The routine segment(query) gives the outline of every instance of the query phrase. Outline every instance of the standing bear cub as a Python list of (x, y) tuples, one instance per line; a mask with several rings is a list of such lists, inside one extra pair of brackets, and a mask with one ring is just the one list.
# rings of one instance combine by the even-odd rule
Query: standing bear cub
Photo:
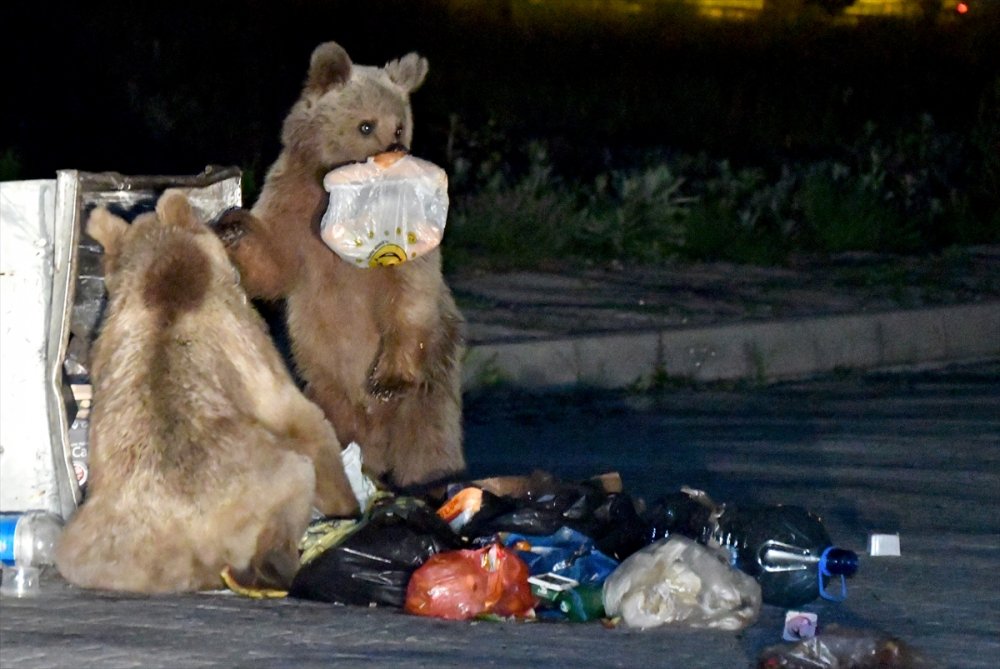
[(463, 322), (441, 272), (440, 248), (393, 267), (358, 268), (338, 256), (320, 238), (320, 223), (328, 201), (322, 182), (325, 173), (340, 165), (409, 146), (414, 128), (408, 95), (422, 84), (428, 69), (427, 61), (413, 52), (380, 68), (354, 64), (341, 46), (329, 41), (315, 48), (302, 94), (285, 119), (281, 137), (283, 149), (266, 177), (261, 194), (251, 210), (230, 210), (216, 222), (216, 231), (226, 244), (246, 290), (254, 299), (285, 300), (288, 335), (296, 368), (306, 384), (306, 394), (323, 409), (343, 443), (359, 443), (367, 472), (389, 484), (404, 487), (437, 481), (464, 471), (461, 428), (460, 360), (463, 352)]
[(225, 568), (240, 584), (287, 587), (298, 567), (298, 543), (309, 521), (313, 504), (328, 515), (349, 515), (357, 512), (357, 503), (343, 469), (337, 437), (320, 410), (299, 391), (255, 310), (249, 303), (221, 242), (195, 215), (185, 195), (169, 191), (157, 203), (156, 212), (141, 215), (130, 225), (104, 208), (92, 211), (86, 231), (104, 247), (103, 265), (109, 298), (105, 318), (93, 350), (94, 405), (90, 429), (92, 476), (86, 500), (68, 524), (57, 546), (56, 563), (66, 580), (84, 587), (150, 593), (220, 588)]

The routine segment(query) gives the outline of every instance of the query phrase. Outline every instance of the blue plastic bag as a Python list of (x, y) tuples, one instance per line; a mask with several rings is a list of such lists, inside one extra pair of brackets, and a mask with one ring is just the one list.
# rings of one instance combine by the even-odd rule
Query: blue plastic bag
[(601, 584), (618, 567), (618, 562), (595, 548), (594, 541), (589, 537), (571, 528), (564, 526), (551, 535), (538, 536), (509, 533), (503, 536), (504, 545), (517, 551), (518, 555), (527, 564), (532, 575), (552, 573), (575, 580), (580, 584)]

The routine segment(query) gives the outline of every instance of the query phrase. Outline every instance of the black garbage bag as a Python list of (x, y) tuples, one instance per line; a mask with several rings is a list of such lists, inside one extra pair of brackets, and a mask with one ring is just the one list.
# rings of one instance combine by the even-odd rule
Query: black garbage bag
[(718, 509), (712, 501), (705, 496), (678, 492), (668, 493), (655, 500), (641, 515), (648, 528), (648, 537), (651, 543), (678, 534), (691, 538), (702, 539), (705, 527), (709, 525), (713, 514), (718, 514)]
[(328, 525), (333, 544), (323, 548), (320, 536), (320, 551), (314, 557), (307, 552), (303, 558), (308, 557), (297, 573), (289, 591), (291, 597), (337, 603), (363, 605), (377, 604), (403, 607), (410, 575), (435, 553), (469, 547), (433, 510), (420, 500), (409, 497), (385, 497), (375, 501), (360, 522), (346, 530), (342, 526)]
[(599, 481), (590, 480), (577, 483), (569, 483), (539, 478), (536, 473), (535, 480), (541, 481), (519, 495), (497, 495), (483, 489), (481, 508), (461, 530), (462, 535), (475, 539), (487, 539), (503, 531), (525, 535), (546, 536), (553, 534), (563, 527), (569, 527), (591, 538), (600, 551), (619, 561), (648, 544), (648, 526), (640, 517), (633, 499), (624, 492), (609, 492), (602, 488)]
[(764, 603), (794, 609), (819, 597), (833, 601), (842, 601), (847, 595), (846, 578), (857, 572), (859, 561), (856, 553), (833, 543), (820, 517), (802, 507), (782, 504), (744, 506), (716, 504), (705, 492), (684, 487), (681, 492), (666, 495), (651, 506), (646, 515), (653, 539), (675, 535), (684, 536), (709, 546), (720, 546), (728, 552), (733, 566), (755, 578), (760, 584)]
[(608, 495), (602, 504), (592, 511), (594, 528), (591, 535), (597, 549), (620, 562), (651, 543), (649, 527), (638, 511), (636, 501), (627, 493), (614, 493)]

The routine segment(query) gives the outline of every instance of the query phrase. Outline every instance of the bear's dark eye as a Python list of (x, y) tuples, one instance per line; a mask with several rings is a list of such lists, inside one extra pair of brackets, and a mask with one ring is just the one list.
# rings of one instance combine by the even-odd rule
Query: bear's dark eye
[(371, 135), (374, 131), (375, 127), (375, 123), (371, 121), (363, 121), (359, 124), (358, 128), (361, 134), (366, 135)]
[(401, 125), (396, 128), (394, 135), (396, 139), (400, 139), (402, 137), (403, 133), (403, 126)]

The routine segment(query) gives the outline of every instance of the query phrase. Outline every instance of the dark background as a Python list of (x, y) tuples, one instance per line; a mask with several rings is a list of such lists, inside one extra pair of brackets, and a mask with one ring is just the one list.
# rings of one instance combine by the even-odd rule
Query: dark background
[(163, 174), (196, 174), (207, 164), (235, 164), (247, 170), (250, 193), (278, 152), (279, 124), (298, 94), (312, 49), (323, 40), (338, 40), (358, 63), (381, 64), (414, 49), (430, 58), (430, 77), (413, 98), (416, 117), (415, 153), (445, 163), (460, 154), (473, 161), (491, 153), (512, 158), (527, 140), (542, 138), (549, 144), (557, 168), (568, 174), (599, 171), (650, 149), (698, 152), (755, 163), (833, 155), (869, 122), (884, 128), (911, 126), (928, 113), (940, 131), (967, 134), (996, 121), (1000, 96), (1000, 3), (978, 0), (969, 14), (900, 21), (836, 22), (813, 1), (795, 13), (768, 12), (756, 21), (705, 21), (676, 3), (652, 3), (637, 15), (602, 9), (616, 3), (465, 2), (380, 0), (349, 2), (311, 0), (118, 3), (102, 0), (84, 3), (18, 3), (4, 9), (2, 49), (4, 102), (0, 108), (0, 178), (51, 178), (56, 169)]

